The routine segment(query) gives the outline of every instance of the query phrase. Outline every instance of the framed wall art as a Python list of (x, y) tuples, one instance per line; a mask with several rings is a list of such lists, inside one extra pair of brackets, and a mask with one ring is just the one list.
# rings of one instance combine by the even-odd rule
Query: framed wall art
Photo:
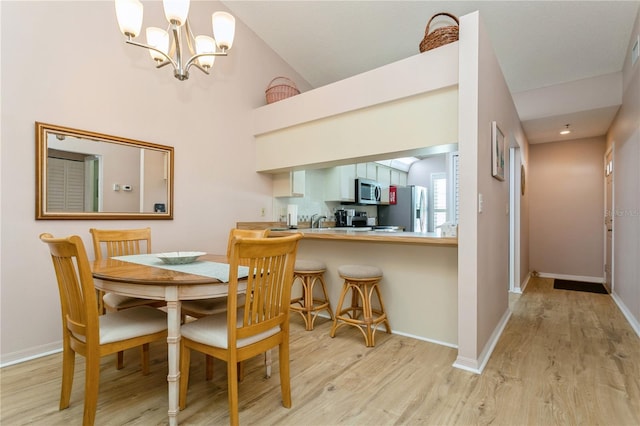
[(505, 173), (505, 138), (503, 133), (500, 129), (495, 121), (493, 121), (491, 130), (492, 140), (492, 176), (500, 181), (504, 181)]

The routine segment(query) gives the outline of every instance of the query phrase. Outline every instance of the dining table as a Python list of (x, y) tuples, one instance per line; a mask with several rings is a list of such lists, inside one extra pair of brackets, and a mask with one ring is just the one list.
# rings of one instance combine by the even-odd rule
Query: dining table
[[(136, 255), (112, 257), (93, 261), (91, 265), (96, 289), (121, 295), (147, 299), (166, 301), (168, 329), (167, 337), (168, 353), (168, 416), (170, 425), (178, 425), (178, 406), (180, 373), (179, 369), (181, 313), (181, 301), (225, 297), (228, 293), (228, 282), (229, 264), (226, 255), (205, 254), (192, 263), (179, 265), (167, 265), (155, 254)], [(246, 273), (246, 267), (238, 266), (245, 269), (239, 272), (239, 277)], [(244, 291), (245, 287), (239, 286), (238, 291)]]

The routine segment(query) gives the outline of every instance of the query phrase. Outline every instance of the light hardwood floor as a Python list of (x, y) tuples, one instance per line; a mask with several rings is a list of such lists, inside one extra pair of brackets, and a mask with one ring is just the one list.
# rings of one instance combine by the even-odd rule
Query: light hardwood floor
[[(265, 379), (261, 356), (250, 361), (239, 391), (241, 423), (247, 425), (387, 425), (396, 424), (419, 425), (640, 425), (640, 340), (607, 295), (552, 289), (552, 280), (535, 278), (522, 295), (511, 298), (513, 314), (482, 376), (453, 368), (457, 350), (404, 337), (378, 333), (375, 348), (365, 348), (359, 332), (351, 327), (342, 327), (334, 339), (329, 337), (330, 322), (320, 317), (313, 331), (306, 332), (300, 316), (292, 316), (291, 361), (293, 407), (287, 410), (281, 406), (277, 362), (275, 354), (272, 379)], [(24, 425), (81, 425), (84, 363), (78, 356), (70, 409), (58, 411), (61, 357), (57, 354), (1, 369), (1, 424), (5, 426)], [(156, 344), (151, 347), (151, 375), (141, 376), (138, 351), (127, 351), (125, 369), (117, 371), (110, 357), (103, 358), (96, 425), (166, 425), (167, 396), (165, 344)], [(178, 415), (180, 423), (186, 425), (228, 424), (226, 373), (224, 366), (217, 362), (213, 382), (204, 381), (204, 358), (194, 355), (187, 408)]]

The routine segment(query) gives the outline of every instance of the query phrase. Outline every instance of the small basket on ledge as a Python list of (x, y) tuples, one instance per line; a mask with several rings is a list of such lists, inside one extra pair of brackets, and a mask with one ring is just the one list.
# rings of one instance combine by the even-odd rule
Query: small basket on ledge
[(268, 87), (265, 92), (267, 104), (269, 104), (297, 95), (301, 93), (297, 88), (294, 82), (288, 78), (280, 76), (275, 78), (269, 83)]
[[(459, 35), (459, 21), (457, 17), (451, 14), (444, 12), (434, 14), (428, 22), (425, 31), (425, 35), (419, 46), (421, 53), (434, 49), (453, 42), (458, 41)], [(446, 16), (454, 20), (456, 25), (445, 26), (436, 29), (430, 32), (430, 26), (433, 19), (438, 16)]]

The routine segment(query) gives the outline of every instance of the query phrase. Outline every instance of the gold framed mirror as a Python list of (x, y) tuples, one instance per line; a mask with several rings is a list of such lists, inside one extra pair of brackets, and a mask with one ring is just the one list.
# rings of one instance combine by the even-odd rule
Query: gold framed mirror
[(173, 219), (173, 183), (174, 147), (168, 146), (50, 124), (36, 122), (36, 220), (49, 219), (70, 220), (87, 219)]

